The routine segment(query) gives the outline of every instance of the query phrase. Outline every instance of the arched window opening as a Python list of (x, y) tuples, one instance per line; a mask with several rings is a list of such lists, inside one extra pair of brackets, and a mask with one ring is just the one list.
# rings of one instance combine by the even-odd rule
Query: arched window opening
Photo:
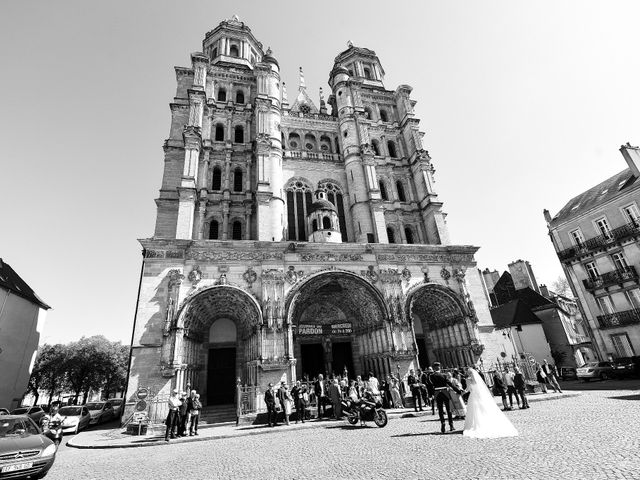
[(379, 182), (379, 187), (381, 195), (382, 200), (388, 201), (388, 196), (386, 187), (384, 182), (380, 181)]
[(215, 141), (224, 141), (224, 126), (221, 124), (217, 124), (215, 128)]
[(398, 196), (399, 201), (404, 202), (406, 201), (406, 198), (404, 189), (402, 184), (399, 180), (398, 182), (397, 180), (396, 185)]
[(313, 202), (311, 188), (307, 183), (300, 180), (294, 180), (286, 188), (287, 219), (288, 219), (288, 240), (307, 241), (306, 220), (306, 213)]
[(293, 132), (289, 134), (289, 147), (292, 149), (298, 149), (301, 143), (300, 140), (300, 136), (296, 133)]
[(239, 50), (237, 45), (231, 45), (230, 48), (229, 53), (231, 57), (239, 57)]
[(332, 150), (331, 141), (329, 137), (323, 135), (323, 136), (320, 137), (320, 150), (325, 153), (332, 153)]
[(214, 59), (218, 56), (218, 49), (216, 48), (215, 47), (212, 51), (211, 58)]
[(216, 166), (213, 170), (212, 177), (212, 190), (216, 191), (221, 190), (221, 173), (222, 173), (220, 168)]
[(365, 107), (364, 110), (365, 114), (365, 118), (369, 119), (373, 119), (372, 111), (371, 108), (367, 107)]
[(316, 232), (318, 230), (318, 226), (317, 219), (313, 219), (312, 222), (312, 228), (313, 232)]
[(387, 234), (389, 243), (396, 243), (395, 240), (394, 232), (392, 228), (389, 227), (385, 230), (387, 230)]
[(316, 151), (316, 138), (314, 135), (310, 134), (306, 134), (304, 139), (305, 145), (305, 149), (311, 151)]
[(389, 156), (393, 158), (397, 158), (397, 152), (395, 143), (392, 141), (388, 141), (387, 146), (388, 146)]
[(414, 240), (413, 233), (412, 229), (409, 227), (405, 227), (405, 235), (407, 243), (408, 244), (414, 244)]
[(366, 79), (372, 79), (371, 69), (365, 67), (364, 70), (364, 75)]
[(238, 124), (235, 128), (234, 133), (234, 142), (237, 143), (244, 143), (244, 130), (243, 126), (239, 125)]
[(232, 225), (232, 239), (235, 240), (242, 240), (242, 223), (239, 221), (234, 221)]
[(331, 229), (331, 222), (329, 217), (325, 216), (322, 219), (323, 228), (324, 230), (328, 230)]
[(215, 240), (219, 239), (219, 224), (216, 220), (212, 220), (210, 224), (209, 235), (209, 239), (213, 239)]
[(245, 103), (245, 99), (243, 91), (239, 90), (236, 93), (236, 99), (235, 103), (239, 104), (243, 104)]
[(372, 140), (372, 146), (374, 153), (375, 156), (380, 156), (380, 149), (379, 142), (376, 140)]
[(234, 191), (237, 192), (241, 192), (244, 190), (243, 187), (243, 173), (241, 169), (240, 168), (236, 168), (234, 172)]
[(226, 91), (224, 88), (220, 88), (218, 91), (217, 100), (220, 101), (226, 101)]
[(334, 142), (335, 140), (335, 146), (337, 155), (338, 154), (340, 154), (340, 147), (338, 137), (335, 137)]
[(382, 109), (380, 109), (380, 119), (384, 122), (388, 122), (388, 115), (386, 110)]

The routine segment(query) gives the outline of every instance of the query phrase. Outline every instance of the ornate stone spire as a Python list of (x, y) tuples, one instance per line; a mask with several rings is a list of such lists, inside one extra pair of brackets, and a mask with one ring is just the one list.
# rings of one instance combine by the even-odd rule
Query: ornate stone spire
[(320, 113), (325, 114), (327, 114), (327, 109), (325, 99), (324, 101), (324, 96), (322, 87), (319, 88), (320, 109)]
[(284, 108), (288, 108), (289, 106), (287, 92), (286, 84), (283, 80), (282, 85), (282, 97), (281, 106)]
[(303, 68), (301, 67), (299, 67), (299, 90), (301, 90), (301, 91), (306, 89), (306, 86), (304, 77)]

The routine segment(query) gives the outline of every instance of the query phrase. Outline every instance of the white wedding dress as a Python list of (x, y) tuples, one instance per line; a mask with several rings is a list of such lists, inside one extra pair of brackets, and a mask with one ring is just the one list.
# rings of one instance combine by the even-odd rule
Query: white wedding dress
[(463, 435), (472, 438), (493, 438), (518, 436), (518, 432), (510, 421), (500, 409), (496, 403), (486, 384), (475, 370), (469, 368), (468, 372), (467, 383), (470, 394), (468, 401)]

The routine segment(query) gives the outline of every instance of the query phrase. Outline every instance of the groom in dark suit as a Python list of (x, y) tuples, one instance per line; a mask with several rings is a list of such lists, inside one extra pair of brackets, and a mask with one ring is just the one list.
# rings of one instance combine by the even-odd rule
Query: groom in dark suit
[(453, 423), (450, 405), (450, 400), (449, 389), (455, 390), (458, 394), (462, 394), (462, 392), (458, 387), (454, 386), (440, 370), (440, 362), (434, 362), (433, 365), (434, 372), (430, 375), (429, 379), (433, 387), (435, 395), (435, 400), (437, 407), (441, 424), (441, 433), (445, 434), (445, 427), (444, 408), (446, 408), (449, 426), (450, 426), (450, 432), (455, 430)]

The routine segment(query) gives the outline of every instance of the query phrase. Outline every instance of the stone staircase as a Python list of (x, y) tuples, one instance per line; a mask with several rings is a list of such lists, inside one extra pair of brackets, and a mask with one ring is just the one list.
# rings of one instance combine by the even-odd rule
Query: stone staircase
[(227, 405), (219, 405), (203, 407), (200, 416), (199, 424), (205, 426), (227, 425), (231, 423), (236, 424), (236, 406), (232, 403)]

